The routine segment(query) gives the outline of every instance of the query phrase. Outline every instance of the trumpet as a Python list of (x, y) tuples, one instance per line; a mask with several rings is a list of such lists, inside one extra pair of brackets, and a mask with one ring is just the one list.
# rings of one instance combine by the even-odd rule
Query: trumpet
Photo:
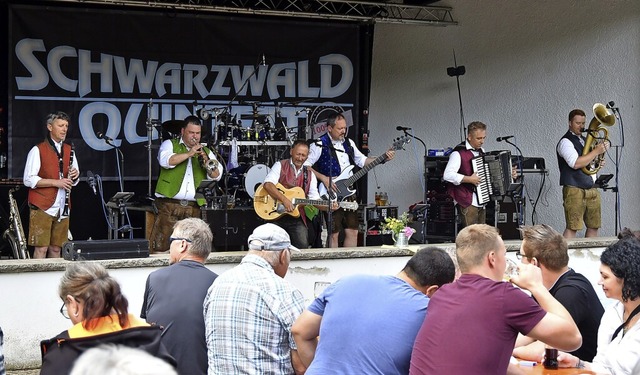
[[(218, 161), (214, 159), (209, 159), (207, 155), (203, 145), (200, 145), (200, 148), (198, 152), (198, 160), (202, 168), (209, 174), (218, 169), (219, 165)], [(198, 141), (194, 138), (192, 138), (193, 143), (195, 143)]]

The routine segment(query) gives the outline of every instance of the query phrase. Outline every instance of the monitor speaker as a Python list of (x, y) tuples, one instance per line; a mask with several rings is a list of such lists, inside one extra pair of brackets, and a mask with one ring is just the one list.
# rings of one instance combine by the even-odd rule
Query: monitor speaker
[(72, 261), (89, 260), (119, 259), (130, 258), (144, 258), (149, 256), (149, 241), (145, 239), (115, 239), (113, 240), (101, 240), (71, 241), (65, 242), (62, 246), (62, 254), (64, 259)]

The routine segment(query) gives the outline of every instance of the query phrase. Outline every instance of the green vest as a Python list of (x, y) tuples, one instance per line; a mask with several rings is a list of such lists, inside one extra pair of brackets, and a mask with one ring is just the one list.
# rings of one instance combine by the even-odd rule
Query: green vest
[[(170, 169), (160, 167), (160, 173), (156, 187), (156, 192), (168, 198), (173, 198), (179, 191), (183, 181), (187, 166), (187, 160)], [(192, 169), (195, 187), (197, 188), (202, 180), (206, 178), (206, 170), (201, 166), (197, 156), (193, 156), (191, 159)], [(180, 142), (180, 138), (176, 139), (172, 139), (173, 149), (173, 153), (184, 153), (188, 151), (186, 145)], [(205, 199), (195, 199), (200, 207), (206, 203)], [(206, 147), (203, 147), (204, 151), (209, 155), (210, 150)]]

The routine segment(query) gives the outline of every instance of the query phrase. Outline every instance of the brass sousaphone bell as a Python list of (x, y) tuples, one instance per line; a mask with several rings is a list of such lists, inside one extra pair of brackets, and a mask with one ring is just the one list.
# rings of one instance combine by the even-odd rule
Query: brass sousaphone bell
[[(594, 116), (589, 125), (588, 131), (583, 150), (582, 155), (586, 155), (603, 142), (609, 142), (608, 133), (607, 128), (601, 125), (610, 126), (615, 124), (616, 120), (615, 115), (609, 112), (605, 105), (596, 102), (593, 107)], [(598, 173), (597, 172), (601, 169), (605, 154), (600, 154), (581, 170), (586, 174), (591, 175)]]

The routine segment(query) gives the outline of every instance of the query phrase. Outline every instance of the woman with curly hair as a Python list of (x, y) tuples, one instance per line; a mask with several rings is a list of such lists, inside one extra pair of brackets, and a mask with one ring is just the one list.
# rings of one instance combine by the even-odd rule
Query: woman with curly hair
[(90, 262), (69, 263), (60, 283), (58, 293), (63, 302), (60, 311), (63, 316), (71, 321), (74, 325), (54, 338), (41, 342), (42, 361), (41, 374), (68, 374), (77, 358), (86, 351), (101, 344), (118, 344), (141, 349), (175, 366), (175, 362), (161, 342), (161, 328), (149, 324), (128, 313), (128, 302), (116, 280), (111, 277), (101, 264)]
[(558, 358), (560, 367), (572, 367), (585, 368), (599, 373), (615, 375), (628, 374), (640, 374), (640, 240), (634, 236), (625, 236), (624, 238), (606, 248), (601, 256), (600, 277), (599, 283), (602, 287), (606, 297), (618, 300), (605, 310), (598, 332), (598, 346), (597, 353), (592, 363), (585, 362), (568, 353), (561, 353)]

